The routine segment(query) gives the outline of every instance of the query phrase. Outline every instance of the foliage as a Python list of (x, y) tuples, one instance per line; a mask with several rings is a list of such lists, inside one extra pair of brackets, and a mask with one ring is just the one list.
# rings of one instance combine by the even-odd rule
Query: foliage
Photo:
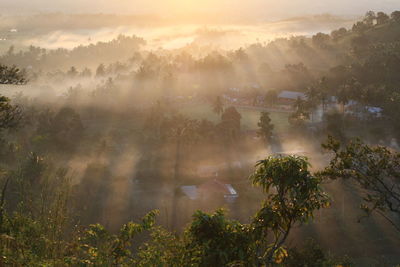
[[(255, 216), (250, 224), (244, 224), (226, 218), (223, 211), (219, 210), (212, 214), (208, 214), (198, 211), (193, 216), (193, 220), (181, 236), (177, 236), (159, 227), (155, 227), (155, 217), (158, 212), (151, 212), (143, 218), (140, 223), (126, 223), (117, 234), (110, 233), (101, 224), (92, 224), (87, 227), (77, 226), (71, 228), (68, 214), (69, 181), (66, 170), (55, 171), (44, 159), (32, 154), (27, 160), (22, 169), (14, 174), (12, 180), (22, 198), (17, 200), (19, 208), (12, 213), (6, 211), (2, 212), (0, 247), (3, 256), (1, 260), (3, 264), (38, 266), (80, 266), (84, 265), (105, 266), (220, 266), (255, 266), (266, 264), (282, 263), (289, 254), (283, 246), (292, 227), (297, 223), (303, 223), (312, 218), (312, 212), (328, 204), (328, 200), (319, 187), (319, 180), (309, 173), (306, 159), (297, 157), (271, 158), (259, 162), (255, 173), (251, 178), (253, 184), (261, 186), (265, 192), (269, 194), (262, 208)], [(150, 232), (150, 238), (143, 244), (134, 244), (133, 239), (145, 232)], [(274, 242), (270, 243), (268, 237), (272, 234)]]
[(10, 99), (4, 96), (0, 96), (0, 131), (7, 129), (14, 128), (17, 126), (21, 119), (22, 118), (22, 114), (21, 110), (18, 106), (12, 105)]
[(290, 267), (301, 267), (305, 266), (312, 267), (321, 267), (336, 266), (349, 267), (353, 266), (352, 262), (346, 257), (342, 258), (335, 258), (330, 255), (327, 255), (315, 241), (311, 239), (304, 242), (300, 247), (296, 247), (289, 250), (289, 255), (285, 261), (283, 265)]
[(313, 218), (313, 212), (329, 205), (329, 198), (322, 190), (320, 186), (321, 179), (314, 176), (308, 170), (309, 164), (305, 157), (289, 156), (287, 157), (270, 157), (257, 163), (255, 173), (250, 177), (254, 185), (261, 186), (268, 195), (260, 211), (259, 210), (254, 218), (253, 225), (258, 236), (266, 236), (266, 230), (270, 230), (273, 234), (273, 244), (266, 246), (262, 243), (263, 257), (265, 262), (278, 261), (282, 261), (286, 252), (281, 251), (282, 247), (294, 225), (298, 223), (304, 223)]
[(299, 127), (303, 126), (305, 123), (310, 117), (310, 106), (307, 101), (300, 98), (298, 98), (294, 104), (295, 111), (291, 114), (289, 118), (289, 122), (293, 125)]
[(229, 142), (230, 141), (237, 140), (240, 134), (240, 129), (241, 115), (237, 110), (235, 107), (227, 107), (221, 116), (221, 122), (218, 126), (223, 135), (224, 137), (225, 135), (225, 140)]
[(322, 146), (333, 153), (333, 158), (327, 168), (318, 175), (332, 179), (350, 179), (355, 182), (362, 190), (362, 194), (364, 202), (361, 207), (364, 212), (368, 215), (375, 212), (381, 215), (395, 227), (400, 232), (400, 227), (392, 215), (398, 216), (400, 212), (400, 154), (392, 151), (384, 147), (378, 146), (374, 147), (366, 145), (359, 140), (352, 141), (343, 148), (338, 141), (330, 137), (328, 142)]
[(67, 253), (72, 255), (67, 257), (63, 260), (69, 265), (76, 266), (76, 265), (113, 266), (132, 266), (135, 261), (131, 251), (133, 239), (139, 234), (152, 228), (155, 222), (155, 217), (158, 213), (154, 211), (149, 213), (142, 219), (141, 223), (136, 223), (130, 222), (122, 226), (118, 234), (114, 235), (109, 233), (102, 225), (98, 224), (91, 225), (70, 244), (70, 249)]
[(262, 112), (260, 118), (260, 122), (259, 120), (258, 125), (259, 129), (258, 134), (263, 140), (266, 144), (270, 144), (272, 140), (273, 136), (273, 132), (274, 126), (271, 122), (271, 119), (268, 112)]
[(55, 114), (50, 110), (45, 110), (40, 113), (38, 117), (38, 122), (35, 139), (39, 141), (38, 137), (42, 137), (43, 140), (39, 143), (36, 143), (40, 146), (39, 150), (47, 150), (48, 148), (57, 149), (62, 149), (69, 152), (74, 150), (77, 146), (83, 135), (84, 129), (79, 114), (74, 109), (67, 107), (62, 108)]
[(0, 64), (0, 84), (25, 84), (26, 82), (26, 80), (23, 73), (18, 68), (14, 67), (10, 67), (3, 65)]

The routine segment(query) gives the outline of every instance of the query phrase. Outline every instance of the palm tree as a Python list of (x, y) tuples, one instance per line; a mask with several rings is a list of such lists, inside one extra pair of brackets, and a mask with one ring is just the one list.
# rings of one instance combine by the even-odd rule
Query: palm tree
[(350, 100), (349, 96), (350, 92), (350, 89), (348, 85), (347, 84), (343, 84), (340, 88), (337, 95), (338, 101), (338, 103), (340, 103), (342, 107), (342, 112), (344, 115), (345, 111), (345, 107), (346, 105)]
[(172, 226), (174, 229), (177, 225), (177, 220), (178, 196), (177, 191), (179, 186), (180, 178), (180, 169), (182, 154), (182, 146), (190, 144), (197, 140), (197, 131), (199, 124), (197, 120), (192, 120), (185, 117), (181, 115), (177, 115), (169, 119), (167, 123), (169, 130), (169, 137), (176, 142), (175, 158), (174, 173), (174, 188), (172, 208)]
[(314, 115), (313, 117), (314, 112), (313, 111), (318, 105), (319, 99), (321, 98), (320, 93), (317, 89), (316, 87), (312, 86), (313, 87), (309, 87), (306, 93), (308, 106), (311, 110), (311, 120), (313, 123), (314, 119)]
[(327, 100), (328, 98), (328, 85), (327, 78), (325, 77), (323, 77), (319, 82), (318, 86), (320, 99), (321, 99), (322, 105), (323, 113), (325, 113)]

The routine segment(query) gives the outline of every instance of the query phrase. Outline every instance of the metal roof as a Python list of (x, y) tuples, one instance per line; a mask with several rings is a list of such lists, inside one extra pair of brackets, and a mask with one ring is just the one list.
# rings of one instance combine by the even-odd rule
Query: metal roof
[(302, 99), (306, 99), (306, 95), (304, 93), (292, 91), (282, 91), (278, 96), (278, 98), (283, 98), (297, 100), (298, 98)]

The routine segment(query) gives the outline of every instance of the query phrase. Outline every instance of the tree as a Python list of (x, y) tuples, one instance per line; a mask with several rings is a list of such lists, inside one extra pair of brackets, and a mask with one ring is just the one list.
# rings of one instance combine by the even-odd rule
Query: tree
[[(307, 98), (306, 103), (307, 101), (307, 106), (309, 107), (311, 115), (311, 120), (313, 121), (314, 119), (314, 115), (313, 117), (314, 111), (319, 105), (319, 103), (321, 96), (321, 94), (315, 86), (312, 86), (308, 88), (306, 94)], [(298, 107), (300, 103), (297, 103), (297, 105)]]
[(268, 112), (262, 112), (260, 117), (260, 121), (258, 123), (259, 131), (257, 132), (258, 134), (263, 140), (266, 144), (270, 144), (272, 140), (273, 134), (274, 125), (271, 123), (271, 119)]
[(78, 73), (77, 69), (73, 66), (68, 70), (67, 75), (68, 77), (72, 79), (77, 77)]
[(400, 22), (400, 11), (395, 11), (391, 13), (391, 19), (396, 22)]
[(295, 110), (290, 116), (289, 118), (289, 122), (294, 125), (297, 126), (303, 126), (306, 121), (310, 118), (310, 107), (307, 101), (300, 98), (298, 98), (294, 104), (293, 106)]
[(6, 129), (15, 128), (18, 124), (22, 117), (22, 113), (20, 108), (17, 106), (11, 104), (10, 99), (4, 96), (0, 96), (0, 132)]
[(177, 209), (178, 201), (178, 195), (177, 191), (179, 187), (180, 181), (181, 160), (182, 156), (182, 147), (189, 144), (194, 142), (197, 138), (198, 121), (189, 119), (181, 115), (176, 115), (166, 121), (168, 132), (169, 137), (176, 142), (175, 158), (174, 173), (174, 191), (172, 207), (173, 208), (172, 215), (172, 226), (175, 228), (177, 225), (177, 219), (178, 213)]
[(222, 114), (224, 110), (224, 105), (222, 101), (220, 96), (217, 96), (217, 97), (213, 103), (213, 105), (212, 103), (214, 113), (216, 113), (218, 115)]
[(341, 85), (337, 94), (337, 99), (339, 104), (340, 103), (342, 106), (342, 112), (344, 115), (345, 111), (345, 108), (349, 101), (350, 101), (351, 87), (346, 84), (342, 85)]
[(384, 24), (388, 22), (390, 18), (386, 13), (382, 12), (378, 12), (376, 18), (377, 24), (380, 25)]
[(20, 69), (19, 69), (15, 67), (10, 67), (3, 65), (0, 64), (0, 84), (12, 84), (17, 85), (24, 84), (26, 83), (26, 79)]
[(49, 142), (42, 144), (47, 146), (49, 145), (55, 150), (61, 149), (65, 152), (68, 151), (72, 151), (76, 148), (80, 141), (83, 136), (84, 128), (79, 114), (73, 109), (68, 107), (64, 107), (55, 114), (48, 110), (46, 110), (39, 114), (37, 130), (37, 135), (42, 137)]
[(241, 115), (237, 110), (235, 107), (230, 107), (226, 108), (221, 117), (221, 122), (218, 127), (222, 130), (223, 134), (223, 136), (227, 138), (226, 141), (231, 141), (235, 139), (239, 136), (240, 132), (240, 127)]
[(313, 218), (313, 212), (329, 205), (329, 198), (323, 191), (320, 186), (322, 179), (312, 175), (308, 169), (310, 165), (305, 157), (291, 156), (286, 157), (270, 157), (257, 163), (255, 172), (249, 177), (253, 184), (261, 187), (268, 196), (261, 209), (256, 214), (252, 223), (256, 235), (261, 236), (267, 236), (269, 231), (272, 233), (273, 243), (266, 246), (260, 242), (262, 244), (258, 249), (261, 255), (265, 255), (262, 260), (261, 264), (270, 264), (274, 261), (276, 262), (282, 257), (284, 258), (287, 254), (282, 247), (294, 226), (298, 223), (303, 223), (308, 221)]
[[(6, 129), (15, 128), (21, 120), (22, 116), (22, 112), (18, 106), (14, 106), (10, 103), (10, 99), (4, 96), (0, 96), (0, 133)], [(6, 66), (0, 64), (0, 84), (21, 84), (26, 83), (25, 77), (20, 73), (19, 69), (14, 67), (10, 68)], [(5, 197), (6, 191), (11, 177), (8, 176), (2, 188), (0, 202), (0, 230), (2, 230), (4, 215), (4, 207)], [(1, 147), (0, 150), (4, 150)]]
[(374, 24), (375, 19), (376, 21), (376, 16), (375, 12), (371, 11), (368, 11), (364, 17), (364, 20), (363, 20), (365, 24), (369, 26), (373, 26)]
[(324, 113), (326, 109), (327, 99), (328, 101), (329, 87), (328, 80), (326, 77), (322, 77), (319, 81), (317, 85), (318, 91), (319, 89), (319, 94), (322, 105), (322, 109)]
[(278, 94), (276, 90), (269, 90), (265, 95), (264, 102), (269, 106), (274, 106), (272, 105), (276, 104), (278, 98)]
[(341, 28), (337, 30), (335, 30), (331, 32), (331, 36), (333, 40), (333, 41), (337, 41), (346, 35), (348, 31), (346, 30), (348, 29), (341, 27), (343, 28)]
[(105, 76), (106, 74), (105, 66), (104, 64), (100, 64), (96, 70), (96, 76), (97, 78), (101, 77), (100, 78)]
[(367, 216), (373, 213), (377, 213), (394, 226), (395, 229), (400, 232), (400, 225), (394, 216), (400, 216), (400, 154), (380, 146), (373, 147), (366, 145), (358, 140), (354, 140), (344, 147), (336, 140), (330, 137), (327, 143), (322, 146), (333, 154), (333, 158), (327, 168), (318, 174), (323, 178), (351, 180), (357, 184), (361, 190), (364, 203), (360, 206)]
[(352, 31), (356, 33), (362, 34), (369, 28), (368, 25), (363, 22), (359, 21), (360, 22), (355, 23), (352, 28)]
[[(139, 253), (138, 266), (273, 266), (283, 263), (289, 254), (284, 245), (292, 229), (298, 225), (311, 220), (315, 211), (329, 205), (329, 197), (319, 188), (322, 180), (312, 175), (308, 170), (309, 165), (306, 158), (291, 156), (289, 157), (270, 157), (257, 163), (254, 174), (249, 177), (255, 186), (260, 186), (267, 195), (262, 207), (247, 225), (234, 220), (227, 219), (223, 210), (219, 210), (212, 214), (208, 214), (200, 211), (194, 213), (193, 220), (188, 226), (181, 237), (174, 236), (167, 232), (159, 230), (152, 235), (152, 240), (145, 245)], [(288, 259), (292, 261), (294, 257), (300, 257), (298, 253)], [(323, 260), (323, 255), (318, 258)]]
[(327, 134), (331, 135), (343, 142), (347, 141), (346, 140), (346, 137), (344, 129), (344, 116), (342, 113), (336, 112), (330, 112), (324, 115), (324, 119), (326, 126), (326, 130)]
[(318, 33), (312, 37), (312, 41), (313, 43), (316, 47), (325, 48), (330, 40), (330, 36), (327, 34), (322, 33)]

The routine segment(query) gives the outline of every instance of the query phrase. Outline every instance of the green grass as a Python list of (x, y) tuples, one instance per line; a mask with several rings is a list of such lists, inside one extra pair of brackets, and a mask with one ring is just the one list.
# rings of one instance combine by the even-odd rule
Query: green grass
[[(179, 108), (179, 112), (184, 115), (188, 116), (195, 119), (207, 119), (215, 123), (220, 122), (220, 116), (217, 116), (212, 110), (211, 106), (206, 104), (192, 104), (190, 105), (185, 105)], [(261, 111), (245, 108), (237, 108), (238, 112), (242, 115), (241, 125), (243, 130), (254, 130), (258, 128), (257, 124), (259, 120)], [(275, 126), (276, 133), (281, 133), (287, 131), (289, 126), (288, 119), (289, 114), (282, 112), (269, 112), (272, 122)]]

